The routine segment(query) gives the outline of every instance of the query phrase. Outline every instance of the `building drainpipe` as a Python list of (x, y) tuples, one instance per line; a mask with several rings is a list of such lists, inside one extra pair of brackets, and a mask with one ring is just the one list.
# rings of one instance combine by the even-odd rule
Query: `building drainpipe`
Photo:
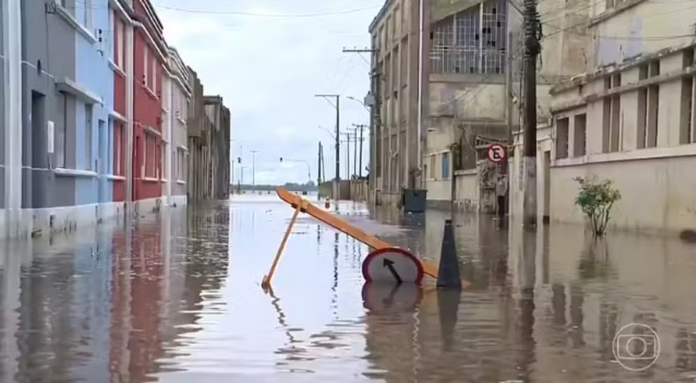
[(174, 150), (175, 146), (173, 142), (173, 133), (172, 131), (175, 124), (175, 116), (172, 107), (173, 109), (173, 84), (174, 80), (173, 76), (169, 76), (166, 85), (166, 89), (163, 89), (163, 94), (166, 94), (168, 98), (166, 107), (168, 111), (167, 115), (166, 134), (165, 132), (166, 142), (163, 149), (165, 152), (165, 168), (167, 181), (166, 190), (166, 203), (168, 207), (172, 205), (172, 186), (176, 180), (174, 180), (172, 165), (172, 154), (176, 152)]
[(21, 68), (22, 62), (21, 51), (22, 47), (21, 6), (21, 0), (8, 0), (2, 2), (4, 47), (5, 51), (4, 80), (3, 91), (5, 95), (5, 114), (4, 118), (5, 130), (5, 191), (6, 237), (10, 238), (22, 235), (22, 176), (21, 172), (22, 150), (22, 81)]
[[(127, 124), (126, 135), (126, 167), (125, 171), (126, 179), (126, 217), (132, 217), (133, 209), (134, 173), (133, 169), (134, 145), (134, 51), (134, 27), (131, 23), (127, 23), (126, 26), (126, 111)], [(131, 222), (130, 219), (125, 222)]]

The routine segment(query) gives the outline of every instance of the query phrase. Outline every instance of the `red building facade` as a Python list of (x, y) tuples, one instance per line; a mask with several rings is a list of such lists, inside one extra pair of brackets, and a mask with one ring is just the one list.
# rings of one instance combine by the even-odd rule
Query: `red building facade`
[(126, 200), (126, 158), (128, 117), (127, 102), (127, 67), (126, 63), (129, 56), (129, 45), (128, 38), (129, 32), (132, 27), (130, 19), (123, 9), (118, 10), (112, 7), (110, 14), (110, 20), (112, 35), (112, 53), (110, 63), (114, 73), (114, 112), (112, 116), (113, 135), (112, 139), (113, 145), (112, 161), (113, 187), (113, 201), (121, 202)]
[(148, 0), (134, 0), (134, 8), (136, 16), (134, 32), (133, 69), (134, 80), (133, 89), (133, 200), (140, 200), (151, 199), (161, 197), (164, 174), (163, 167), (163, 141), (164, 133), (162, 129), (162, 84), (167, 51), (163, 35), (163, 28), (162, 24)]

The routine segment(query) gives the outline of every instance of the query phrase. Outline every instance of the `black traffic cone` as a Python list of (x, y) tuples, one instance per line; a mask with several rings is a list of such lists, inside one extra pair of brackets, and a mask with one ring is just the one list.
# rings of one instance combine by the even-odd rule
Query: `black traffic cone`
[(439, 288), (456, 289), (461, 289), (462, 285), (461, 281), (455, 241), (453, 224), (451, 219), (447, 219), (445, 222), (438, 273), (437, 286)]

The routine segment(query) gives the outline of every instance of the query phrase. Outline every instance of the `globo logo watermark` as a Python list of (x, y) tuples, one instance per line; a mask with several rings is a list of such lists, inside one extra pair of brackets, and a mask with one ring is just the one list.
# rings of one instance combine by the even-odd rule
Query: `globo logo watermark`
[(649, 326), (638, 323), (629, 323), (621, 328), (616, 334), (613, 340), (613, 353), (616, 360), (622, 367), (630, 371), (642, 371), (646, 370), (655, 364), (660, 355), (661, 345), (658, 334)]

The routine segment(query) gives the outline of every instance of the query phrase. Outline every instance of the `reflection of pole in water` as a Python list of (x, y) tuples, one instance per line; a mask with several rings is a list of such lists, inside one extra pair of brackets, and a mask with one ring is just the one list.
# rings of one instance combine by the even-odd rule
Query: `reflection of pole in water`
[(301, 342), (294, 337), (286, 321), (286, 316), (279, 303), (280, 299), (276, 296), (271, 288), (269, 288), (268, 292), (271, 297), (271, 302), (277, 314), (277, 319), (279, 324), (283, 328), (288, 340), (285, 346), (280, 348), (276, 351), (277, 354), (286, 355), (286, 359), (290, 360), (293, 359), (297, 359), (298, 355), (306, 352), (306, 350), (295, 345)]
[(332, 287), (332, 309), (334, 309), (334, 314), (338, 313), (336, 309), (337, 303), (337, 297), (338, 275), (338, 259), (339, 249), (338, 251), (339, 243), (339, 233), (335, 231), (334, 238), (334, 246), (333, 269), (333, 279), (334, 279)]
[(460, 302), (461, 292), (459, 289), (437, 289), (437, 297), (441, 329), (441, 333), (443, 344), (443, 351), (451, 351), (454, 341), (454, 331), (458, 316), (458, 310)]

